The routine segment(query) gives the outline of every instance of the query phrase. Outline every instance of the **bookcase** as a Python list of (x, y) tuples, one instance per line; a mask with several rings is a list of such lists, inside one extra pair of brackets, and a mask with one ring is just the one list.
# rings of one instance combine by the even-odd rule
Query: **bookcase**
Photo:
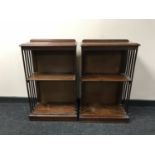
[(30, 113), (29, 118), (32, 120), (77, 120), (77, 115), (76, 90), (76, 44), (75, 40), (71, 39), (31, 39), (30, 42), (19, 45), (21, 46), (24, 68), (25, 72), (28, 95), (30, 107)]
[(139, 43), (131, 43), (128, 39), (112, 40), (96, 40), (90, 39), (88, 40), (83, 40), (81, 45), (82, 51), (82, 60), (81, 89), (81, 93), (80, 112), (79, 119), (82, 121), (126, 121), (130, 118), (127, 113), (127, 100), (129, 100), (132, 84), (135, 65)]

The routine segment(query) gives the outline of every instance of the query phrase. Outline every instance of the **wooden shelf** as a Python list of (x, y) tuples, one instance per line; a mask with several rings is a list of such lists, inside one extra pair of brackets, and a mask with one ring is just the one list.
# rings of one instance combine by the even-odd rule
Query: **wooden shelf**
[(128, 77), (124, 75), (85, 75), (82, 77), (82, 81), (84, 82), (91, 81), (102, 81), (117, 82), (123, 82), (130, 81), (132, 80)]
[(53, 74), (39, 73), (33, 73), (35, 74), (31, 74), (33, 75), (31, 76), (26, 80), (30, 80), (43, 81), (75, 81), (75, 74)]
[(42, 118), (44, 120), (49, 119), (60, 120), (58, 119), (62, 120), (66, 120), (65, 119), (69, 120), (76, 119), (76, 116), (75, 103), (68, 103), (64, 102), (63, 104), (63, 102), (59, 103), (58, 102), (54, 103), (56, 102), (52, 102), (50, 103), (38, 103), (35, 108), (33, 112), (29, 115), (30, 119), (35, 120)]
[(123, 120), (128, 120), (128, 116), (125, 111), (123, 107), (122, 106), (118, 104), (114, 105), (108, 105), (100, 103), (92, 103), (85, 105), (84, 107), (84, 104), (81, 108), (80, 113), (81, 111), (80, 120), (107, 120), (111, 121), (116, 120), (120, 121)]

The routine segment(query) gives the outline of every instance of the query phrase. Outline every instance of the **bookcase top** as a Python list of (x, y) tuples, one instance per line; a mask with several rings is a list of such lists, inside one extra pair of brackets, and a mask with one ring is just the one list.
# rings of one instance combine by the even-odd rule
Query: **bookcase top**
[(85, 39), (82, 41), (82, 45), (80, 46), (85, 47), (90, 47), (88, 46), (92, 47), (96, 46), (94, 47), (110, 47), (108, 46), (115, 47), (120, 47), (118, 46), (123, 47), (121, 46), (126, 47), (130, 47), (134, 46), (133, 47), (141, 45), (138, 43), (130, 42), (129, 40), (125, 39), (95, 39), (97, 40), (91, 39)]
[(69, 47), (76, 46), (76, 43), (74, 39), (31, 39), (30, 42), (21, 44), (20, 46), (23, 47)]

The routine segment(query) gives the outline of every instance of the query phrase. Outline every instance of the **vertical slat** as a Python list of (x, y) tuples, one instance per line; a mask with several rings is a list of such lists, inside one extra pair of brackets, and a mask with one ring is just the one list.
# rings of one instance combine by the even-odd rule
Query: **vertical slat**
[(77, 81), (78, 83), (77, 74), (77, 59), (76, 52), (76, 48), (75, 46), (74, 53), (74, 62), (75, 60), (74, 65), (74, 73), (72, 73), (76, 75), (75, 78), (74, 86), (75, 88), (75, 106), (77, 117), (77, 121), (79, 118), (79, 102), (77, 98), (78, 91), (77, 90)]
[[(33, 104), (34, 108), (37, 103), (37, 95), (36, 86), (36, 82), (34, 81), (30, 81), (31, 90), (32, 94), (32, 98), (34, 105)], [(28, 51), (29, 61), (31, 72), (31, 76), (34, 72), (33, 64), (32, 57), (32, 51), (30, 50)]]
[[(32, 83), (34, 94), (34, 98), (36, 103), (35, 104), (37, 103), (37, 96), (36, 83), (34, 80)], [(33, 59), (32, 56), (32, 51), (30, 49), (29, 53), (30, 61), (32, 73), (34, 73)]]
[(25, 75), (26, 80), (28, 77), (28, 70), (26, 61), (25, 50), (23, 48), (22, 51), (23, 63)]
[(28, 51), (29, 57), (29, 62), (31, 70), (31, 74), (34, 73), (33, 65), (32, 56), (31, 50)]
[[(131, 49), (127, 52), (129, 52), (128, 55), (127, 65), (126, 67), (125, 74), (131, 78), (131, 81), (129, 82), (125, 82), (123, 87), (123, 91), (122, 100), (125, 102), (130, 99), (131, 90), (133, 77), (134, 73), (135, 66), (137, 55), (138, 48), (134, 48), (136, 49)], [(128, 111), (128, 108), (127, 103), (124, 103), (126, 111)]]
[(34, 103), (32, 99), (32, 94), (31, 90), (30, 81), (27, 81), (28, 89), (29, 95), (31, 106), (31, 111), (33, 111), (34, 107)]
[[(138, 49), (135, 49), (133, 52), (134, 57), (133, 55), (133, 61), (130, 73), (131, 78), (133, 81), (133, 78), (135, 67), (136, 62), (137, 54)], [(130, 97), (132, 85), (132, 83), (131, 81), (129, 88), (128, 97), (127, 96), (128, 100)]]
[(128, 87), (129, 82), (124, 82), (123, 86), (124, 84), (123, 92), (122, 101), (123, 99), (123, 104), (125, 108), (126, 111), (128, 111), (128, 107), (126, 101), (126, 95)]
[(131, 52), (132, 51), (128, 50), (127, 59), (127, 63), (125, 73), (128, 77), (129, 76), (128, 73), (129, 68), (130, 64), (130, 60), (131, 58), (130, 59)]
[[(134, 60), (135, 54), (134, 56), (134, 51), (132, 48), (131, 53), (131, 60), (129, 69), (128, 74), (132, 81), (131, 73), (132, 75), (132, 71)], [(127, 101), (130, 97), (131, 88), (130, 90), (132, 83), (131, 81), (128, 85), (126, 95), (126, 99)]]
[(24, 65), (25, 74), (26, 78), (26, 82), (28, 95), (30, 107), (30, 111), (32, 112), (34, 108), (37, 103), (37, 97), (36, 86), (35, 81), (31, 81), (27, 80), (32, 74), (34, 72), (33, 69), (32, 54), (30, 49), (26, 49), (28, 50), (22, 50), (23, 61)]
[[(30, 86), (31, 92), (33, 103), (33, 107), (35, 107), (37, 101), (36, 96), (34, 81), (30, 81)], [(29, 61), (30, 74), (31, 76), (33, 72), (33, 68), (32, 57), (31, 50), (28, 50), (27, 52), (28, 54), (28, 59), (29, 57), (28, 61), (29, 59), (28, 63)]]
[(125, 105), (125, 109), (127, 113), (128, 111), (128, 106), (126, 100), (127, 100), (126, 97), (128, 86), (129, 83), (127, 82), (125, 82), (125, 87), (124, 98), (125, 104), (124, 102)]
[(131, 79), (131, 73), (133, 64), (134, 58), (134, 52), (135, 51), (131, 50), (131, 60), (130, 64), (129, 73), (128, 74)]
[[(33, 83), (32, 81), (29, 81), (29, 88), (31, 96), (31, 100), (33, 104), (33, 110), (34, 108), (36, 103), (35, 98), (34, 92)], [(28, 64), (29, 70), (29, 76), (31, 76), (33, 72), (32, 66), (30, 53), (31, 51), (29, 48), (27, 51)]]
[(127, 69), (127, 76), (131, 77), (130, 76), (130, 72), (132, 61), (132, 50), (130, 48), (129, 53), (129, 59)]
[[(29, 88), (30, 96), (32, 104), (33, 110), (35, 105), (35, 104), (33, 92), (32, 82), (30, 81), (28, 81)], [(32, 74), (32, 70), (30, 60), (29, 50), (30, 52), (29, 48), (26, 52), (27, 60), (28, 67), (29, 73), (29, 78)]]
[[(125, 75), (130, 77), (130, 73), (132, 62), (132, 56), (133, 58), (132, 50), (130, 49), (128, 49), (128, 55), (126, 68), (125, 73)], [(122, 98), (123, 98), (125, 108), (128, 113), (128, 109), (127, 102), (126, 102), (128, 98), (127, 98), (129, 90), (129, 86), (131, 82), (124, 82), (124, 87), (123, 92), (124, 90), (123, 94)]]
[(28, 97), (30, 109), (30, 113), (31, 111), (32, 113), (33, 107), (31, 100), (30, 94), (29, 87), (27, 79), (29, 75), (28, 73), (27, 62), (25, 52), (26, 52), (23, 48), (21, 49), (22, 51), (23, 64), (25, 73), (26, 85)]
[[(124, 82), (123, 85), (123, 89), (122, 98), (124, 107), (126, 111), (127, 113), (128, 111), (128, 107), (126, 101), (126, 96), (128, 88), (128, 86), (129, 82)], [(125, 74), (127, 76), (129, 76), (129, 71), (131, 63), (131, 51), (132, 50), (128, 49), (127, 57), (127, 61), (126, 65)]]
[(125, 98), (125, 94), (126, 90), (127, 85), (126, 87), (126, 82), (123, 82), (123, 87), (122, 100), (126, 99)]
[(138, 50), (139, 49), (134, 49), (136, 50), (132, 53), (134, 53), (133, 64), (131, 70), (131, 74), (130, 72), (131, 76), (132, 81), (133, 79), (133, 78), (135, 67), (136, 61)]
[(31, 66), (30, 63), (29, 50), (26, 51), (27, 61), (29, 73), (29, 78), (31, 76), (32, 72)]

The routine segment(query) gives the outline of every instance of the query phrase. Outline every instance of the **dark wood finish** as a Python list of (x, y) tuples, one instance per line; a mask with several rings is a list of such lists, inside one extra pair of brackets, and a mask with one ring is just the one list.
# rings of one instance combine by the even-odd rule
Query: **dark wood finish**
[(35, 70), (36, 72), (47, 73), (55, 74), (68, 73), (70, 74), (75, 72), (75, 67), (76, 63), (75, 59), (76, 55), (75, 50), (70, 50), (66, 51), (62, 49), (63, 50), (55, 50), (57, 51), (51, 49), (50, 51), (43, 50), (45, 51), (39, 51), (33, 50), (33, 57)]
[(50, 102), (48, 103), (38, 103), (35, 108), (33, 112), (29, 115), (30, 120), (36, 120), (34, 121), (41, 120), (46, 121), (47, 119), (47, 121), (51, 120), (53, 121), (57, 121), (64, 120), (62, 121), (76, 120), (76, 113), (74, 104), (76, 103), (62, 102)]
[(73, 74), (54, 74), (40, 73), (34, 73), (26, 80), (44, 81), (75, 81), (75, 75)]
[(76, 45), (75, 40), (71, 39), (31, 39), (29, 43), (21, 44), (23, 54), (23, 58), (27, 83), (28, 92), (30, 101), (30, 108), (31, 112), (29, 116), (30, 120), (77, 120), (76, 92)]
[(99, 103), (98, 104), (96, 103), (92, 103), (81, 107), (81, 111), (80, 118), (82, 120), (90, 121), (97, 120), (112, 120), (110, 119), (115, 120), (128, 120), (129, 118), (123, 107), (120, 105), (107, 105), (103, 104), (103, 105)]
[(107, 104), (117, 104), (119, 102), (119, 98), (121, 94), (119, 92), (121, 85), (121, 83), (119, 82), (85, 82), (83, 83), (82, 84), (82, 99), (83, 97), (82, 101), (83, 101), (81, 106), (86, 104), (89, 103), (94, 103), (98, 102), (96, 103)]
[(93, 48), (89, 47), (84, 47), (82, 50), (82, 72), (83, 76), (85, 74), (121, 74), (125, 72), (127, 60), (127, 51), (126, 49), (122, 50), (122, 49), (120, 50), (104, 49), (101, 47)]
[(39, 81), (38, 84), (39, 90), (38, 88), (39, 93), (38, 100), (42, 102), (72, 102), (72, 103), (75, 102), (76, 98), (76, 93), (75, 84), (74, 80), (73, 82), (68, 81), (70, 82), (64, 81)]
[(94, 52), (92, 51), (87, 51), (83, 50), (83, 64), (83, 74), (101, 74), (99, 73), (106, 74), (116, 74), (120, 73), (121, 57), (122, 59), (121, 51), (116, 52), (114, 51), (98, 51), (97, 48)]
[(83, 40), (81, 47), (82, 47), (82, 63), (81, 86), (81, 100), (80, 105), (76, 103), (77, 98), (76, 79), (76, 44), (74, 39), (31, 39), (29, 43), (21, 44), (22, 54), (25, 72), (28, 95), (30, 107), (30, 114), (29, 116), (30, 120), (71, 120), (92, 121), (127, 121), (129, 118), (127, 114), (127, 108), (125, 101), (129, 100), (131, 90), (134, 70), (139, 43), (132, 43), (126, 39), (112, 39), (100, 40), (102, 39), (95, 40), (93, 39)]
[(130, 81), (132, 80), (128, 77), (124, 75), (83, 75), (81, 80), (84, 81), (95, 81), (102, 82), (100, 81), (111, 82), (119, 82)]
[(132, 43), (126, 39), (121, 39), (115, 40), (117, 39), (109, 40), (110, 39), (102, 40), (94, 40), (88, 39), (90, 40), (83, 40), (81, 47), (82, 47), (82, 69), (81, 84), (81, 88), (82, 96), (80, 106), (80, 117), (79, 115), (80, 120), (89, 121), (121, 121), (128, 120), (128, 115), (127, 115), (125, 106), (123, 101), (129, 99), (131, 89), (132, 79), (132, 74), (135, 63), (136, 57), (136, 52), (139, 45), (138, 43)]
[(76, 115), (47, 115), (43, 114), (43, 115), (29, 114), (29, 119), (32, 121), (77, 121)]
[(88, 43), (110, 43), (108, 42), (112, 43), (115, 42), (113, 43), (118, 42), (120, 43), (121, 42), (125, 42), (126, 43), (130, 41), (127, 39), (84, 39), (82, 42), (83, 44)]
[(60, 42), (65, 43), (71, 43), (75, 44), (76, 40), (75, 42), (75, 39), (31, 39), (30, 42), (53, 42), (51, 43), (55, 42), (62, 43)]
[(64, 40), (66, 39), (31, 39), (30, 42), (21, 44), (20, 46), (25, 47), (63, 47), (67, 46), (71, 47), (76, 46), (75, 40), (69, 39)]
[(82, 47), (86, 47), (91, 46), (91, 47), (93, 46), (97, 47), (97, 46), (101, 47), (100, 46), (102, 47), (107, 46), (114, 46), (112, 47), (119, 46), (123, 46), (121, 47), (125, 46), (123, 47), (128, 46), (126, 47), (134, 46), (138, 46), (141, 44), (129, 42), (129, 40), (125, 39), (107, 39), (103, 40), (97, 39), (99, 40), (92, 40), (94, 39), (90, 40), (92, 39), (85, 40), (87, 39), (83, 40), (82, 45)]
[(37, 104), (35, 109), (32, 114), (37, 115), (44, 115), (42, 114), (51, 115), (76, 115), (74, 103), (62, 102), (54, 102), (56, 103), (52, 102), (51, 103), (49, 102), (50, 103), (44, 102), (46, 103), (39, 103)]

